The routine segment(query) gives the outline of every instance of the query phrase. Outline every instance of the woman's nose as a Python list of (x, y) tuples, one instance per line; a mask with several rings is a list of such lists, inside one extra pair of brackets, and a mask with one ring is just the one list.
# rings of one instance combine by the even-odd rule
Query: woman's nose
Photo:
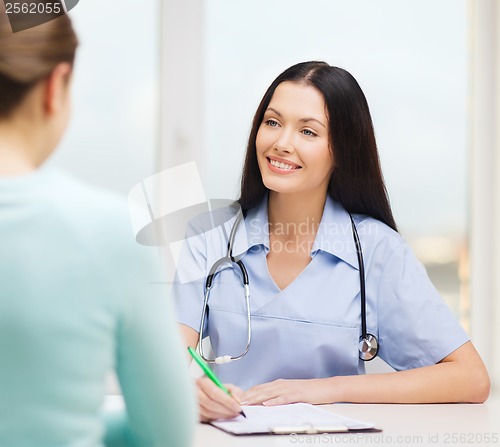
[(293, 139), (291, 134), (285, 130), (284, 130), (274, 144), (274, 150), (278, 152), (289, 153), (294, 151), (294, 144)]

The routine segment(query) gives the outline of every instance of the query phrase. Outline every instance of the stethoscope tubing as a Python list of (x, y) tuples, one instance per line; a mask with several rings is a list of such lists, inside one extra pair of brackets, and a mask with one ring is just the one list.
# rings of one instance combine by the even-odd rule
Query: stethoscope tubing
[[(239, 213), (233, 226), (228, 241), (227, 255), (215, 262), (211, 268), (206, 278), (204, 299), (200, 327), (198, 348), (201, 356), (206, 362), (211, 363), (223, 364), (240, 359), (248, 353), (251, 341), (251, 325), (250, 298), (249, 280), (248, 273), (244, 264), (241, 259), (236, 259), (233, 255), (233, 247), (236, 235), (236, 231), (238, 226), (243, 219), (243, 214)], [(213, 286), (213, 280), (219, 269), (223, 264), (237, 265), (240, 272), (244, 290), (247, 313), (247, 342), (244, 350), (239, 356), (223, 356), (212, 359), (205, 356), (203, 348), (204, 329), (207, 312), (210, 293)], [(359, 358), (364, 361), (369, 361), (374, 359), (378, 354), (379, 347), (377, 338), (374, 335), (367, 332), (366, 311), (366, 296), (364, 263), (361, 243), (359, 237), (352, 215), (349, 213), (352, 226), (352, 233), (356, 248), (359, 272), (360, 290), (361, 320), (361, 335), (359, 345)]]
[[(236, 259), (233, 255), (233, 246), (236, 234), (237, 227), (243, 218), (243, 214), (239, 213), (233, 226), (228, 241), (227, 255), (215, 262), (208, 274), (205, 285), (205, 293), (199, 335), (199, 351), (201, 356), (206, 362), (220, 364), (228, 363), (232, 361), (240, 359), (246, 355), (249, 349), (251, 341), (251, 323), (250, 300), (250, 293), (248, 273), (244, 264), (241, 259)], [(210, 293), (213, 286), (213, 280), (219, 268), (224, 264), (237, 265), (240, 272), (244, 289), (244, 294), (247, 312), (247, 342), (244, 350), (239, 356), (223, 356), (212, 359), (205, 356), (202, 342), (204, 335), (204, 329)]]

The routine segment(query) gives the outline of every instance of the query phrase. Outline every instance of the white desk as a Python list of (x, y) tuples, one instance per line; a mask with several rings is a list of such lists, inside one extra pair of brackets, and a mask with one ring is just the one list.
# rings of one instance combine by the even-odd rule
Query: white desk
[(394, 405), (368, 404), (340, 404), (323, 406), (323, 408), (346, 416), (376, 423), (377, 427), (382, 429), (382, 433), (364, 434), (257, 436), (237, 437), (225, 433), (207, 424), (198, 425), (193, 447), (238, 447), (305, 446), (315, 445), (330, 446), (425, 446), (485, 446), (500, 447), (500, 398), (492, 397), (484, 404), (475, 405), (471, 404)]

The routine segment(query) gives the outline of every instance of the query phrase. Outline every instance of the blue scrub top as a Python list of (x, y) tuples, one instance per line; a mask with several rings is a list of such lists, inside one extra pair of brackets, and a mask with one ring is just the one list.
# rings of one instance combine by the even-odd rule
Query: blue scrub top
[[(266, 197), (258, 207), (248, 211), (244, 225), (240, 223), (236, 236), (234, 253), (240, 256), (249, 274), (252, 336), (249, 352), (242, 359), (228, 364), (215, 366), (215, 371), (223, 382), (235, 384), (245, 389), (254, 385), (280, 379), (302, 379), (361, 374), (365, 372), (364, 362), (358, 359), (358, 344), (361, 332), (359, 268), (349, 214), (339, 203), (327, 197), (322, 218), (311, 253), (311, 262), (289, 286), (281, 291), (269, 274), (266, 259), (269, 249), (269, 229)], [(424, 268), (398, 233), (379, 221), (363, 215), (353, 215), (361, 241), (365, 266), (366, 286), (367, 330), (379, 338), (379, 356), (397, 371), (435, 364), (469, 340), (467, 335), (433, 286)], [(173, 292), (176, 299), (178, 321), (198, 331), (203, 307), (205, 279), (212, 265), (227, 253), (227, 240), (235, 219), (231, 218), (224, 224), (206, 231), (199, 228), (201, 220), (192, 223), (180, 254)], [(209, 301), (209, 314), (205, 334), (209, 335), (215, 353), (219, 356), (241, 354), (246, 344), (246, 308), (239, 270), (226, 265), (215, 278)]]

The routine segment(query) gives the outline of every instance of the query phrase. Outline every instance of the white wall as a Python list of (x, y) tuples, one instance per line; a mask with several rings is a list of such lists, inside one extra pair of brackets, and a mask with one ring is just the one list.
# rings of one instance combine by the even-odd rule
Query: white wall
[(203, 101), (203, 6), (204, 2), (197, 0), (161, 0), (161, 18), (162, 22), (161, 33), (161, 114), (160, 118), (161, 136), (160, 167), (167, 168), (198, 159), (204, 150)]
[(500, 355), (496, 347), (497, 330), (500, 325), (500, 239), (498, 231), (500, 223), (500, 83), (500, 56), (498, 52), (500, 47), (500, 4), (495, 0), (469, 0), (470, 40), (471, 49), (470, 70), (470, 120), (469, 124), (470, 138), (470, 210), (469, 219), (471, 246), (472, 335), (476, 346), (487, 364), (495, 391), (500, 390)]

